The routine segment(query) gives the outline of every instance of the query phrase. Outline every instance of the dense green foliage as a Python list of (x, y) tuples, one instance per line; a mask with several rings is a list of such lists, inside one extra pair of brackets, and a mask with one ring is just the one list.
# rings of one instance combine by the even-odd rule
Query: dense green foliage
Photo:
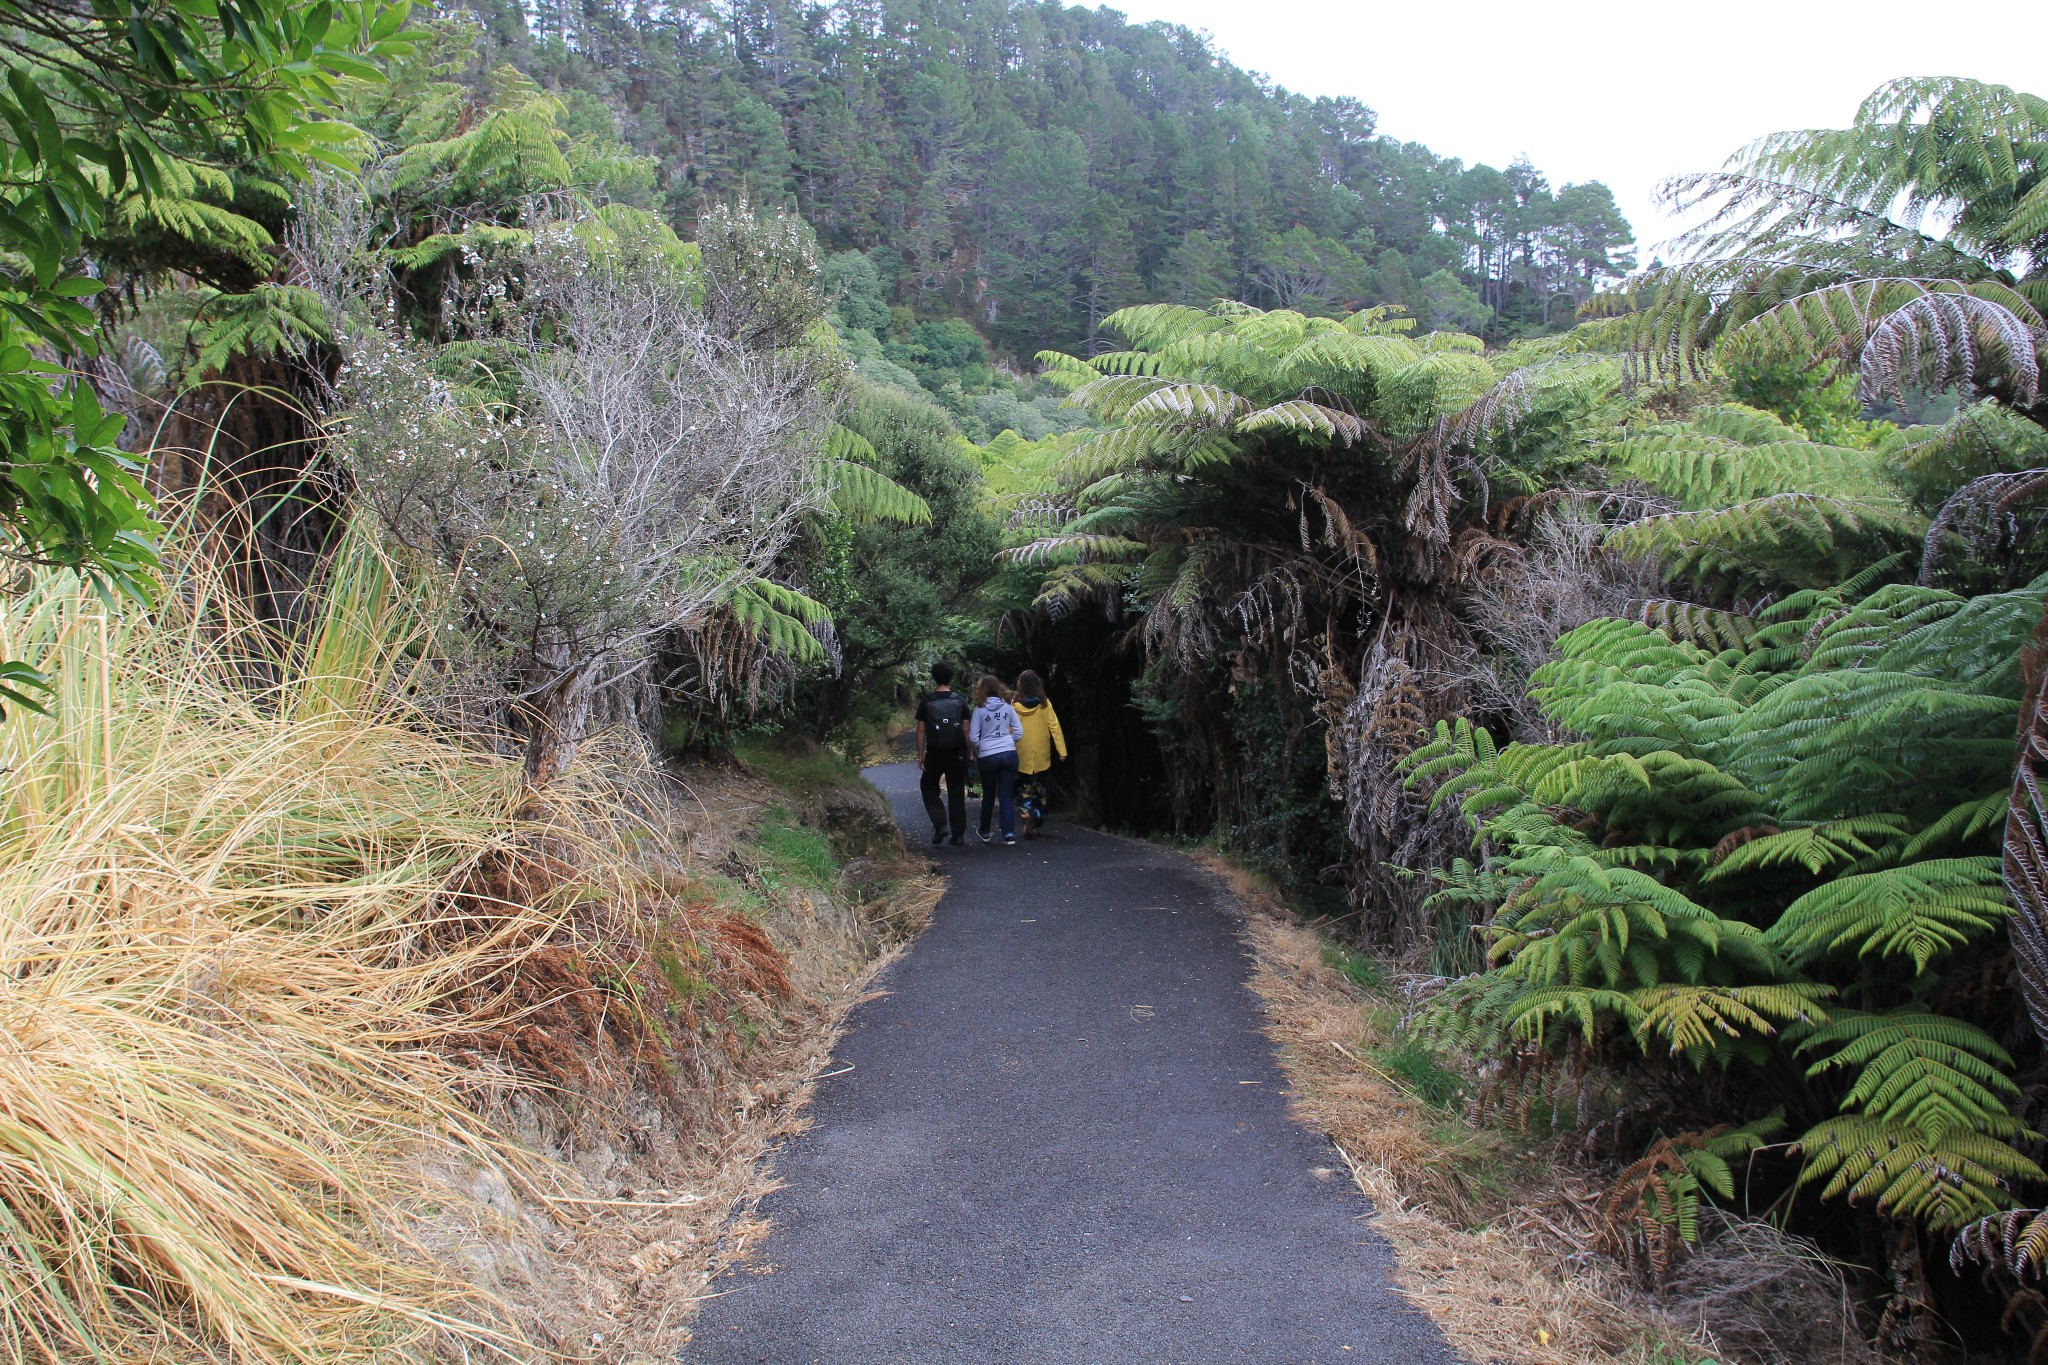
[(1601, 620), (1568, 633), (1533, 682), (1545, 718), (1575, 740), (1496, 747), (1483, 729), (1446, 725), (1411, 761), (1415, 777), (1461, 811), (1487, 854), (1482, 866), (1447, 875), (1495, 897), (1485, 929), (1492, 969), (1442, 999), (1459, 1036), (1543, 1040), (1574, 1029), (1589, 1045), (1610, 1026), (1648, 1056), (1745, 1071), (1740, 1112), (1715, 1119), (1745, 1123), (1785, 1109), (1797, 1122), (1806, 1180), (1947, 1231), (2008, 1204), (2012, 1178), (2040, 1178), (2038, 1166), (2010, 1144), (2026, 1132), (2012, 1114), (2011, 1059), (1986, 1027), (2010, 1038), (2011, 996), (1958, 990), (1957, 960), (1993, 951), (2007, 911), (1997, 860), (2020, 696), (2019, 654), (2043, 608), (2043, 587), (1971, 599), (1933, 588), (1863, 586), (1798, 594), (1719, 629), (1740, 644), (1702, 649), (1680, 624)]
[(822, 737), (883, 728), (893, 703), (887, 681), (926, 656), (946, 650), (964, 633), (961, 619), (1000, 545), (998, 525), (979, 505), (982, 480), (973, 452), (934, 406), (887, 389), (865, 388), (855, 391), (840, 420), (869, 444), (877, 471), (921, 498), (931, 515), (921, 527), (843, 521), (818, 528), (827, 542), (810, 575), (815, 595), (831, 612), (837, 655), (833, 670), (803, 683), (798, 703), (813, 731)]
[[(318, 118), (314, 107), (332, 97), (337, 77), (375, 74), (374, 59), (402, 50), (408, 5), (359, 2), (305, 9), (282, 0), (246, 0), (229, 19), (208, 6), (163, 6), (108, 0), (89, 11), (9, 1), (0, 5), (0, 48), (8, 62), (6, 89), (0, 92), (0, 516), (1, 553), (20, 563), (80, 569), (116, 592), (146, 598), (155, 562), (154, 532), (139, 467), (119, 446), (125, 419), (107, 411), (83, 372), (103, 353), (94, 313), (83, 304), (106, 287), (79, 259), (88, 244), (196, 227), (245, 257), (269, 242), (262, 230), (219, 201), (239, 190), (283, 199), (281, 180), (322, 164), (349, 167), (353, 130)], [(0, 697), (24, 702), (36, 676), (18, 664), (0, 665)]]
[[(1627, 265), (1628, 229), (1604, 185), (1550, 187), (1534, 166), (1469, 166), (1375, 134), (1375, 115), (1355, 99), (1307, 99), (1232, 66), (1189, 30), (1046, 0), (893, 0), (829, 7), (789, 0), (750, 0), (715, 6), (544, 3), (523, 8), (471, 0), (511, 59), (563, 93), (579, 119), (602, 120), (610, 108), (635, 149), (656, 159), (668, 210), (682, 221), (734, 193), (798, 208), (832, 249), (864, 252), (888, 303), (971, 320), (1012, 355), (1092, 340), (1111, 311), (1152, 298), (1202, 304), (1223, 296), (1324, 314), (1383, 300), (1412, 306), (1428, 323), (1508, 336), (1568, 323), (1573, 306)], [(895, 345), (932, 347), (909, 318), (892, 324), (871, 311), (851, 323)]]
[[(1646, 502), (1609, 502), (1607, 545), (1655, 564), (1673, 597), (1635, 601), (1562, 635), (1529, 689), (1538, 709), (1506, 742), (1462, 720), (1410, 758), (1411, 781), (1468, 821), (1477, 858), (1437, 870), (1439, 922), (1475, 935), (1490, 965), (1439, 996), (1433, 1017), (1450, 1036), (1561, 1076), (1560, 1054), (1603, 1058), (1661, 1101), (1664, 1131), (1634, 1168), (1635, 1218), (1685, 1247), (1699, 1198), (1737, 1193), (1674, 1165), (1662, 1183), (1641, 1176), (1682, 1136), (1689, 1152), (1737, 1122), (1756, 1135), (1789, 1126), (1799, 1186), (1921, 1229), (1952, 1234), (2021, 1203), (2042, 1182), (2038, 1076), (2044, 984), (2040, 792), (2044, 557), (2033, 533), (2047, 479), (2040, 403), (2048, 104), (2000, 87), (1949, 80), (1896, 82), (1874, 93), (1851, 128), (1766, 137), (1723, 174), (1679, 181), (1679, 194), (1717, 207), (1688, 266), (1651, 275), (1579, 339), (1628, 345), (1630, 378), (1704, 379), (1774, 411), (1725, 404), (1621, 432), (1607, 444), (1612, 471), (1652, 490)], [(1914, 1233), (1887, 1238), (1894, 1290), (1885, 1329), (1900, 1341), (1925, 1333), (1928, 1297)], [(1898, 429), (1862, 420), (1847, 385), (1862, 405), (1901, 412), (1950, 389), (1956, 413), (1943, 427)], [(1961, 1243), (1997, 1263), (1983, 1229)]]

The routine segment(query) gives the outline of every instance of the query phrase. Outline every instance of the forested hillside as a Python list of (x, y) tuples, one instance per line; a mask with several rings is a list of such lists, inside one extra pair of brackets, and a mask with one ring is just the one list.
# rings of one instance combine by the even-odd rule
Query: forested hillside
[(800, 211), (829, 250), (864, 252), (865, 265), (842, 264), (861, 300), (878, 306), (848, 320), (897, 344), (900, 363), (946, 344), (887, 308), (906, 305), (920, 318), (966, 317), (1012, 357), (1046, 346), (1097, 345), (1103, 317), (1148, 299), (1200, 303), (1223, 297), (1317, 313), (1398, 302), (1432, 325), (1504, 338), (1560, 327), (1598, 285), (1628, 267), (1630, 231), (1603, 184), (1552, 187), (1534, 165), (1473, 166), (1376, 135), (1375, 113), (1356, 98), (1305, 98), (1236, 67), (1191, 31), (1044, 0), (867, 0), (829, 7), (796, 0), (740, 0), (723, 4), (468, 0), (506, 57), (564, 98), (573, 130), (612, 132), (657, 162), (662, 209), (680, 225), (735, 194)]

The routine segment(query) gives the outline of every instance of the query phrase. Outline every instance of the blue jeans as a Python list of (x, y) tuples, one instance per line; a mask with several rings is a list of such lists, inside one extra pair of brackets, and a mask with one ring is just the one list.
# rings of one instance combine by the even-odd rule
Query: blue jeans
[(1002, 832), (1006, 838), (1015, 836), (1015, 816), (1013, 789), (1018, 769), (1017, 755), (1013, 752), (980, 755), (978, 762), (983, 791), (980, 814), (980, 830), (985, 837), (990, 834), (992, 815), (999, 803)]

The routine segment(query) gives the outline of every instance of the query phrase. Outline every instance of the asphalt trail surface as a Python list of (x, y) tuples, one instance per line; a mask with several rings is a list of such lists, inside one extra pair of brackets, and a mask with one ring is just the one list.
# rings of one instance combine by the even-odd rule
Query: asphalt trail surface
[[(880, 983), (888, 994), (856, 1009), (833, 1075), (819, 1084), (811, 1127), (774, 1158), (783, 1186), (762, 1205), (775, 1224), (758, 1265), (717, 1281), (683, 1358), (694, 1365), (1294, 1365), (1351, 1362), (1449, 1363), (1456, 1359), (1429, 1321), (1390, 1288), (1391, 1252), (1363, 1219), (1368, 1211), (1331, 1146), (1288, 1118), (1283, 1077), (1261, 1028), (1234, 906), (1212, 881), (1174, 853), (1055, 824), (1056, 837), (1008, 847), (937, 848), (950, 882), (931, 926)], [(930, 837), (908, 763), (870, 770), (917, 848)]]

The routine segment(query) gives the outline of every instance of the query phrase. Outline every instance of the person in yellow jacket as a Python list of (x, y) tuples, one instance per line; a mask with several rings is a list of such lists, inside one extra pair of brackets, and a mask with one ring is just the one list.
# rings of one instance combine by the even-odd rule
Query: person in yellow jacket
[(1046, 774), (1051, 768), (1055, 751), (1061, 760), (1067, 757), (1067, 746), (1057, 714), (1045, 694), (1044, 683), (1034, 671), (1026, 670), (1019, 677), (1012, 706), (1022, 726), (1022, 735), (1017, 744), (1019, 814), (1025, 838), (1034, 837), (1044, 822), (1046, 795)]

